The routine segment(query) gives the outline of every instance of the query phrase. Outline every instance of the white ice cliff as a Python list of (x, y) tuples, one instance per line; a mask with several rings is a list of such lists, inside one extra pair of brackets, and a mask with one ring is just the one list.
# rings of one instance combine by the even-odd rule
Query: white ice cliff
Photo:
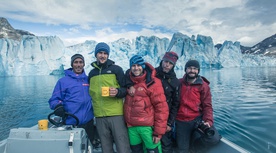
[[(184, 69), (184, 66), (187, 60), (192, 59), (196, 59), (200, 61), (202, 68), (217, 68), (240, 67), (272, 66), (276, 66), (276, 59), (271, 57), (247, 54), (242, 54), (240, 48), (240, 43), (238, 42), (225, 41), (222, 46), (218, 49), (215, 48), (211, 37), (200, 35), (190, 37), (181, 33), (175, 33), (171, 40), (164, 38), (159, 38), (154, 36), (148, 37), (140, 36), (133, 40), (122, 39), (109, 43), (111, 50), (109, 58), (113, 60), (125, 70), (129, 68), (129, 58), (136, 54), (139, 54), (143, 56), (145, 60), (155, 66), (159, 65), (161, 58), (167, 50), (171, 50), (177, 52), (180, 57), (176, 65), (176, 69)], [(70, 67), (70, 58), (73, 54), (78, 53), (82, 54), (85, 58), (85, 69), (87, 74), (91, 68), (90, 63), (95, 60), (94, 53), (94, 49), (97, 42), (92, 40), (83, 43), (68, 47), (65, 47), (61, 39), (55, 36), (46, 37), (30, 36), (23, 36), (21, 41), (4, 38), (0, 39), (0, 76), (17, 76), (40, 75), (47, 75), (63, 73), (63, 70)]]

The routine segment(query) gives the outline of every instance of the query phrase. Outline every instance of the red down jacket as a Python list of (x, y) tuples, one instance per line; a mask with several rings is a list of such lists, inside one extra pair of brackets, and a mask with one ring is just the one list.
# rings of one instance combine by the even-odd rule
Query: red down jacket
[(201, 115), (202, 115), (202, 117), (203, 121), (208, 122), (212, 127), (213, 123), (213, 114), (212, 101), (210, 89), (208, 80), (202, 76), (198, 76), (195, 82), (193, 83), (188, 83), (186, 80), (186, 75), (184, 75), (184, 77), (180, 79), (181, 86), (180, 91), (180, 105), (176, 119), (182, 121), (190, 121)]
[(125, 99), (124, 106), (124, 117), (128, 127), (133, 126), (153, 126), (154, 128), (153, 134), (161, 137), (166, 131), (168, 115), (169, 114), (168, 107), (162, 86), (161, 80), (155, 77), (156, 73), (155, 69), (148, 63), (146, 63), (146, 67), (142, 76), (134, 77), (129, 69), (126, 73), (126, 76), (130, 78), (134, 84), (135, 92), (134, 96), (127, 95)]

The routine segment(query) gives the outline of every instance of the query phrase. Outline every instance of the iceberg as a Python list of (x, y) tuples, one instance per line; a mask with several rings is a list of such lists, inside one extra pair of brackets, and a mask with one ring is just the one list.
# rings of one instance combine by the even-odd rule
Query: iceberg
[[(179, 59), (176, 65), (176, 69), (180, 70), (184, 68), (186, 62), (190, 59), (195, 59), (199, 61), (202, 68), (213, 68), (218, 69), (222, 68), (239, 67), (273, 66), (276, 66), (276, 59), (274, 58), (262, 55), (244, 54), (241, 53), (239, 42), (226, 41), (219, 47), (215, 47), (212, 38), (208, 36), (199, 35), (190, 37), (181, 33), (174, 33), (170, 41), (168, 38), (159, 38), (155, 36), (148, 37), (140, 36), (132, 40), (122, 38), (116, 41), (108, 43), (110, 46), (111, 51), (109, 57), (111, 59), (125, 70), (129, 69), (129, 60), (133, 55), (138, 54), (144, 57), (145, 61), (150, 62), (153, 66), (157, 67), (166, 51), (174, 51), (179, 55)], [(82, 54), (85, 58), (85, 70), (87, 74), (92, 68), (90, 64), (96, 60), (94, 53), (94, 48), (98, 42), (92, 40), (88, 40), (83, 43), (67, 47), (65, 47), (61, 39), (56, 36), (40, 36), (24, 35), (21, 40), (17, 40), (6, 38), (0, 38), (0, 76), (17, 76), (40, 75), (52, 75), (63, 74), (63, 70), (70, 67), (70, 59), (73, 54), (78, 53)]]
[(38, 75), (48, 75), (55, 72), (63, 72), (63, 68), (64, 58), (66, 57), (65, 52), (65, 48), (60, 38), (51, 36), (52, 37), (50, 37), (23, 36), (22, 40), (18, 41), (11, 39), (4, 38), (0, 39), (0, 76), (15, 76)]

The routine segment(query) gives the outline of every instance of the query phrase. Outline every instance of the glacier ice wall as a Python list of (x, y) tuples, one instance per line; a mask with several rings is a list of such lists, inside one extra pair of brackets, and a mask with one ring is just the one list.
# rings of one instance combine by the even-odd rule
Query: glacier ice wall
[(59, 71), (63, 71), (63, 66), (65, 54), (64, 50), (65, 48), (62, 41), (57, 37), (42, 37), (28, 36), (24, 36), (21, 42), (16, 41), (9, 39), (4, 38), (0, 39), (0, 76), (15, 76), (38, 75), (48, 75), (54, 72)]
[[(174, 51), (179, 55), (179, 59), (176, 65), (176, 69), (184, 69), (185, 63), (190, 59), (198, 59), (202, 68), (217, 68), (240, 67), (272, 66), (276, 66), (276, 59), (266, 56), (247, 54), (242, 54), (240, 48), (240, 43), (238, 42), (225, 41), (219, 49), (215, 48), (212, 38), (208, 36), (199, 35), (190, 37), (181, 33), (175, 33), (170, 40), (166, 38), (159, 38), (154, 36), (148, 37), (141, 36), (131, 40), (122, 38), (116, 41), (109, 43), (111, 51), (109, 57), (112, 61), (113, 60), (125, 70), (129, 69), (129, 60), (133, 55), (138, 54), (142, 55), (146, 61), (150, 63), (154, 66), (158, 66), (165, 52), (170, 50)], [(82, 54), (85, 58), (85, 69), (87, 73), (92, 69), (91, 62), (95, 61), (94, 48), (98, 42), (92, 40), (88, 40), (83, 43), (68, 47), (65, 47), (62, 41), (56, 36), (43, 37), (31, 36), (24, 36), (20, 42), (4, 38), (0, 39), (0, 76), (17, 76), (40, 75), (62, 74), (64, 69), (70, 68), (70, 59), (73, 54), (78, 53)]]

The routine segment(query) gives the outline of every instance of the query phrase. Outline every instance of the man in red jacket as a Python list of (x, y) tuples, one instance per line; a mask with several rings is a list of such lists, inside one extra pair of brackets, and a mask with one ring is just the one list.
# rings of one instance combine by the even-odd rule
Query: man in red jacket
[(143, 150), (145, 150), (149, 153), (160, 153), (162, 152), (160, 140), (162, 136), (166, 132), (168, 115), (169, 114), (168, 107), (162, 86), (161, 81), (156, 77), (156, 72), (153, 66), (148, 63), (145, 63), (142, 57), (135, 55), (130, 60), (130, 69), (126, 71), (126, 79), (131, 81), (133, 83), (131, 93), (127, 94), (124, 104), (124, 116), (128, 127), (128, 131), (132, 153), (143, 153)]
[(196, 135), (196, 137), (203, 137), (199, 139), (201, 143), (208, 145), (214, 144), (218, 142), (220, 138), (220, 136), (216, 130), (213, 126), (213, 112), (211, 94), (209, 85), (209, 81), (205, 78), (199, 75), (200, 70), (200, 66), (198, 61), (194, 60), (189, 60), (185, 66), (185, 75), (180, 80), (181, 85), (180, 90), (180, 106), (177, 114), (176, 121), (176, 139), (179, 153), (188, 153), (190, 148), (191, 144), (195, 145), (195, 138), (194, 134), (199, 132), (199, 136)]

